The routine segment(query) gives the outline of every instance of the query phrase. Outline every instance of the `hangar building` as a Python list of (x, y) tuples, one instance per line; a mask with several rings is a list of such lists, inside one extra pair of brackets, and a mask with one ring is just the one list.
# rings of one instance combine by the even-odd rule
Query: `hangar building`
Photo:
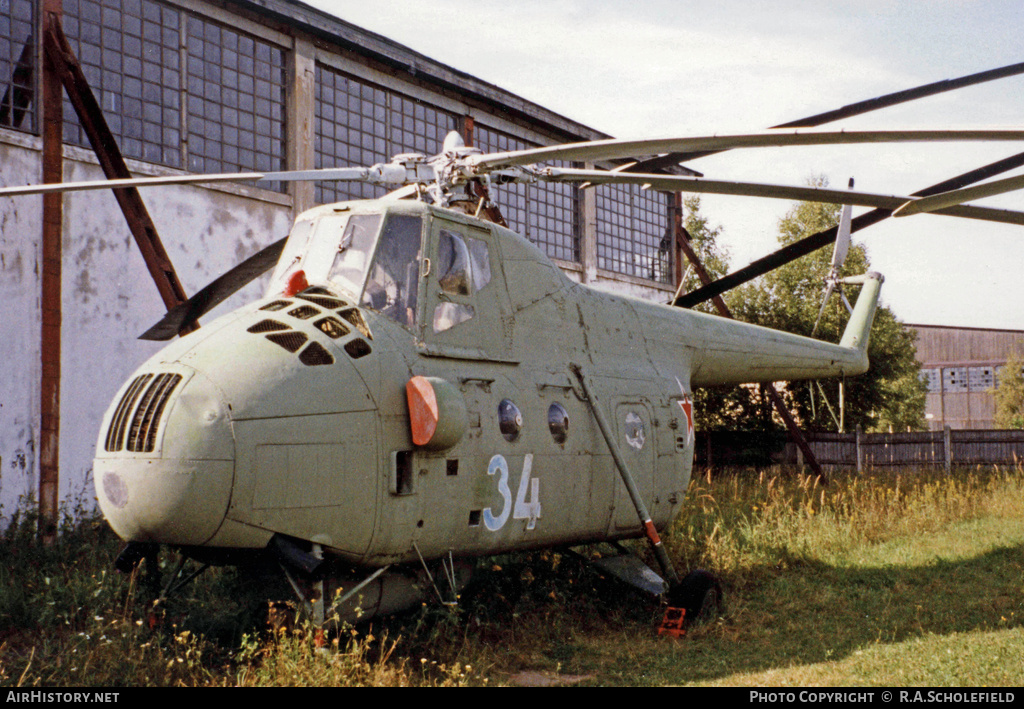
[(927, 383), (926, 418), (930, 430), (940, 430), (947, 425), (954, 429), (994, 429), (995, 405), (993, 391), (996, 387), (1007, 360), (1014, 351), (1024, 354), (1024, 331), (1012, 330), (926, 325), (907, 325), (917, 332), (917, 356), (921, 366), (921, 377)]

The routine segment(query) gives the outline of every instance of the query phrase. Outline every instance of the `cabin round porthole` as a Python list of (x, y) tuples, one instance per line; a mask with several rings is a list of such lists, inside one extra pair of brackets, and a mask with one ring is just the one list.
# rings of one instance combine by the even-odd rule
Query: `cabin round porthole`
[(501, 434), (507, 441), (512, 442), (518, 438), (522, 428), (523, 422), (522, 414), (516, 405), (510, 399), (503, 399), (498, 406), (499, 426)]
[(644, 422), (640, 415), (633, 411), (629, 411), (626, 415), (624, 421), (624, 431), (626, 442), (633, 448), (638, 451), (643, 449), (646, 439), (646, 434)]
[(548, 410), (548, 423), (550, 432), (555, 442), (560, 445), (566, 443), (569, 426), (569, 418), (568, 413), (564, 407), (560, 403), (556, 402), (551, 404)]

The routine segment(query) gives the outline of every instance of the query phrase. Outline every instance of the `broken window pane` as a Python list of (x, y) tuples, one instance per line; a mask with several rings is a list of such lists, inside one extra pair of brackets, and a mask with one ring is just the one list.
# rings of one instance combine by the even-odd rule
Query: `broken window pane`
[(447, 230), (441, 230), (438, 243), (438, 281), (444, 292), (459, 295), (469, 295), (471, 282), (469, 270), (470, 266), (470, 254), (465, 242), (460, 236)]
[(34, 103), (34, 76), (36, 64), (35, 48), (35, 3), (25, 0), (0, 0), (0, 126), (32, 132), (36, 130), (36, 111)]
[(442, 302), (435, 307), (432, 324), (434, 333), (439, 333), (452, 328), (457, 325), (467, 321), (474, 317), (475, 311), (472, 306), (448, 302)]

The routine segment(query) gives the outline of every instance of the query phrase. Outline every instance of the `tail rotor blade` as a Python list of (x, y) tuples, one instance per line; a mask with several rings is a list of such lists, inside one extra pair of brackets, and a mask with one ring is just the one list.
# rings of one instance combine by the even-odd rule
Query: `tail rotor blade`
[(822, 316), (828, 304), (829, 300), (836, 285), (835, 281), (829, 280), (822, 303), (821, 307), (811, 332), (811, 338), (815, 335), (819, 325)]
[[(832, 272), (837, 273), (842, 266), (848, 254), (851, 242), (851, 231), (852, 205), (844, 205), (842, 209), (836, 241), (831, 263)], [(854, 179), (850, 177), (849, 184), (849, 188), (853, 189), (854, 183)]]

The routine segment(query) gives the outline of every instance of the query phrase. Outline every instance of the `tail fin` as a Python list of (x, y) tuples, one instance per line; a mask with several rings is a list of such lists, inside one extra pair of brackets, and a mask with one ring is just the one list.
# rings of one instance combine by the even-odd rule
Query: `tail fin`
[(877, 306), (881, 284), (884, 280), (883, 276), (876, 272), (869, 272), (860, 276), (846, 278), (841, 282), (852, 285), (863, 285), (862, 289), (841, 340), (840, 346), (856, 350), (866, 355), (870, 332)]

